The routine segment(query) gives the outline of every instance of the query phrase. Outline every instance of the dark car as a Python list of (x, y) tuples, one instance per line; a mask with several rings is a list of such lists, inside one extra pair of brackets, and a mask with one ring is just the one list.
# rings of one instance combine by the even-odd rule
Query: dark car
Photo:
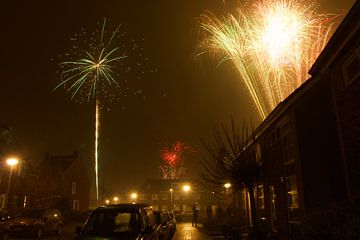
[(63, 218), (59, 210), (55, 209), (45, 209), (47, 210), (39, 209), (27, 209), (18, 215), (15, 219), (11, 221), (9, 229), (11, 234), (16, 234), (33, 235), (37, 238), (42, 238), (44, 233), (54, 232), (58, 234), (62, 233), (63, 222)]
[(157, 234), (151, 225), (149, 220), (149, 216), (152, 215), (152, 210), (148, 205), (138, 204), (118, 204), (114, 205), (109, 205), (100, 207), (94, 210), (86, 222), (82, 229), (79, 225), (76, 230), (78, 235), (75, 240), (105, 239), (109, 240), (116, 239), (128, 239), (157, 240)]
[(159, 240), (170, 240), (172, 237), (172, 233), (171, 226), (167, 223), (169, 223), (169, 217), (165, 211), (154, 211), (153, 214), (155, 230), (157, 232)]
[(0, 213), (0, 240), (7, 240), (9, 236), (9, 228), (11, 217), (7, 213), (1, 212)]

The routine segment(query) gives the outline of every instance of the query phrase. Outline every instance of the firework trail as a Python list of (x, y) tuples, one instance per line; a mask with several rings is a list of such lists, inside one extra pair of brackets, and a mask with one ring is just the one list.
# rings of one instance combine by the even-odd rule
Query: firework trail
[(322, 14), (317, 11), (318, 5), (312, 2), (297, 0), (260, 0), (249, 7), (244, 5), (235, 17), (232, 13), (220, 19), (210, 12), (204, 14), (201, 19), (201, 27), (206, 35), (202, 45), (207, 49), (218, 50), (223, 56), (222, 62), (230, 59), (235, 66), (251, 96), (262, 120), (276, 107), (276, 105), (288, 96), (308, 78), (307, 72), (326, 44), (336, 19), (337, 15)]
[(164, 163), (164, 164), (160, 166), (160, 169), (164, 179), (178, 179), (183, 173), (184, 175), (184, 169), (182, 166), (182, 162), (184, 158), (184, 154), (192, 151), (191, 148), (184, 143), (179, 141), (176, 141), (171, 147), (165, 146), (164, 147), (161, 151), (161, 158), (163, 159)]
[[(144, 74), (144, 70), (140, 71), (137, 68), (142, 67), (143, 63), (137, 59), (142, 57), (142, 48), (133, 40), (129, 43), (125, 41), (125, 33), (120, 33), (120, 24), (114, 31), (109, 34), (106, 30), (106, 20), (105, 18), (101, 26), (94, 32), (89, 33), (82, 29), (81, 33), (75, 35), (72, 40), (74, 44), (69, 52), (64, 55), (69, 60), (60, 62), (60, 73), (61, 81), (54, 90), (63, 87), (71, 95), (71, 99), (83, 103), (95, 102), (95, 163), (94, 161), (96, 196), (97, 201), (99, 204), (99, 160), (98, 156), (99, 144), (100, 117), (102, 108), (117, 100), (120, 95), (126, 96), (131, 94), (130, 89), (127, 85), (128, 81), (124, 79), (124, 75), (133, 72), (139, 72)], [(142, 89), (133, 92), (133, 95), (142, 95)], [(131, 77), (139, 80), (141, 76)]]

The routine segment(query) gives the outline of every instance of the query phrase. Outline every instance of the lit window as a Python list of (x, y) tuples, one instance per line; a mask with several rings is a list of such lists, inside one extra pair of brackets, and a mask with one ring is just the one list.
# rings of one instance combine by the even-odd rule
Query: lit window
[(168, 194), (167, 193), (163, 193), (162, 195), (161, 193), (161, 199), (164, 200), (168, 200)]
[(298, 202), (298, 193), (296, 180), (296, 176), (294, 174), (293, 176), (289, 176), (287, 179), (288, 185), (288, 194), (289, 208), (297, 208), (299, 207)]
[(152, 194), (152, 200), (158, 200), (159, 198), (158, 194)]
[(73, 211), (79, 211), (79, 200), (73, 200), (73, 209), (72, 207)]

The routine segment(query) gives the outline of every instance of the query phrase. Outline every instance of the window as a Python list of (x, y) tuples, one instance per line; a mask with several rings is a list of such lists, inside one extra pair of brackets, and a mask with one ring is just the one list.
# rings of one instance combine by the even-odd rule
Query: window
[(289, 176), (287, 179), (288, 187), (288, 192), (289, 208), (298, 208), (298, 193), (297, 186), (296, 177), (294, 174), (293, 176)]
[(283, 155), (283, 161), (285, 165), (287, 165), (295, 162), (295, 157), (294, 146), (296, 146), (292, 143), (294, 142), (291, 129), (291, 126), (289, 122), (286, 122), (281, 128), (281, 139)]
[(257, 213), (258, 219), (265, 219), (265, 208), (264, 189), (263, 185), (259, 185), (255, 187), (256, 206), (257, 210), (258, 209)]
[(288, 195), (288, 205), (290, 222), (298, 222), (299, 220), (299, 212), (298, 193), (297, 184), (295, 175), (293, 175), (287, 177)]
[(140, 196), (140, 200), (146, 200), (146, 193), (141, 193)]
[(72, 182), (72, 190), (71, 191), (73, 195), (76, 194), (76, 182)]
[(72, 210), (75, 211), (79, 211), (79, 200), (73, 200), (73, 206)]
[(152, 200), (158, 200), (159, 198), (158, 194), (152, 194)]
[(176, 211), (180, 211), (180, 205), (176, 204), (173, 205), (173, 210)]
[(168, 194), (166, 193), (162, 193), (161, 195), (161, 199), (164, 200), (168, 200)]
[(259, 163), (260, 163), (262, 155), (261, 157), (261, 145), (257, 143), (256, 146), (255, 150), (256, 162)]
[(85, 234), (88, 233), (93, 234), (94, 232), (100, 235), (122, 236), (122, 234), (126, 234), (132, 235), (138, 232), (140, 228), (142, 221), (140, 218), (139, 214), (130, 212), (120, 212), (114, 211), (99, 211), (92, 215), (84, 227), (83, 230)]
[(168, 210), (168, 205), (163, 205), (161, 206), (162, 210)]
[(258, 205), (259, 209), (264, 209), (264, 190), (263, 185), (260, 185), (256, 187), (256, 195), (258, 199)]

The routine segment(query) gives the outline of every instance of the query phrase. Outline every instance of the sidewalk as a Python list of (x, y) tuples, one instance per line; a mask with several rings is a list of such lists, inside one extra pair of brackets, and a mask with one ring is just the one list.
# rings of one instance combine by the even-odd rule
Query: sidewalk
[(176, 229), (177, 229), (174, 237), (173, 240), (212, 240), (212, 238), (202, 231), (202, 228), (200, 224), (198, 228), (192, 227), (191, 223), (177, 223)]

